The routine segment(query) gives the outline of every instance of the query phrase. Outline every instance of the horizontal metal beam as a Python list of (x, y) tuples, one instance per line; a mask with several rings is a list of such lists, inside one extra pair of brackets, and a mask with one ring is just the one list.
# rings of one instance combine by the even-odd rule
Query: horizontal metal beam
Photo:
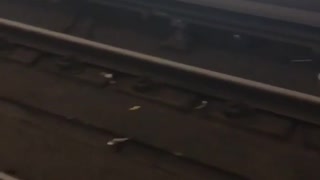
[(149, 55), (128, 50), (92, 41), (81, 38), (52, 31), (28, 25), (21, 23), (8, 20), (4, 19), (0, 19), (0, 25), (19, 29), (31, 33), (35, 33), (39, 35), (45, 36), (49, 36), (58, 40), (71, 42), (80, 45), (102, 50), (108, 52), (116, 53), (117, 54), (134, 58), (134, 59), (172, 68), (176, 69), (178, 71), (183, 71), (219, 80), (226, 81), (239, 85), (248, 87), (263, 91), (274, 93), (282, 96), (286, 96), (304, 101), (308, 101), (320, 104), (320, 97), (307, 94), (283, 88), (274, 86), (267, 84), (242, 78), (221, 73), (201, 68), (180, 63), (170, 60)]
[[(105, 64), (109, 67), (132, 73), (139, 73), (139, 75), (149, 75), (165, 81), (172, 84), (180, 85), (193, 91), (211, 96), (217, 96), (216, 91), (221, 84), (227, 83), (229, 87), (227, 91), (232, 91), (236, 98), (241, 96), (241, 93), (248, 92), (257, 93), (256, 97), (252, 96), (246, 97), (245, 102), (253, 99), (259, 103), (264, 101), (268, 101), (269, 106), (274, 99), (283, 99), (283, 103), (289, 102), (291, 109), (283, 114), (290, 115), (297, 113), (297, 118), (302, 118), (309, 122), (319, 123), (314, 113), (317, 113), (316, 107), (313, 113), (308, 113), (306, 117), (306, 112), (300, 114), (296, 111), (301, 109), (299, 109), (301, 102), (314, 106), (320, 107), (320, 97), (279, 87), (226, 74), (184, 64), (175, 62), (174, 61), (132, 51), (84, 39), (28, 25), (4, 19), (0, 19), (0, 34), (4, 32), (3, 36), (7, 37), (11, 36), (9, 40), (14, 39), (25, 39), (24, 43), (28, 46), (32, 46), (45, 49), (49, 46), (51, 48), (60, 48), (61, 51), (72, 48), (75, 56), (81, 56), (87, 59), (88, 63), (95, 63), (92, 56), (100, 57), (99, 64)], [(272, 100), (268, 98), (262, 101), (261, 97), (266, 97), (269, 96), (276, 96)], [(271, 110), (282, 113), (272, 106), (266, 109)], [(218, 88), (215, 84), (219, 84)], [(281, 107), (287, 106), (283, 104)], [(306, 105), (301, 106), (307, 108)], [(308, 111), (312, 111), (309, 107)], [(226, 91), (223, 88), (223, 93)], [(292, 105), (292, 102), (297, 103)], [(313, 120), (308, 120), (309, 117)]]

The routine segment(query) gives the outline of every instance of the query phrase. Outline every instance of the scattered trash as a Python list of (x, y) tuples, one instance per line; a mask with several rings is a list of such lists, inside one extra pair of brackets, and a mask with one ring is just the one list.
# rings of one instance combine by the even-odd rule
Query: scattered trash
[(201, 104), (195, 107), (195, 109), (201, 109), (205, 108), (208, 104), (208, 101), (203, 101), (205, 100), (201, 101)]
[(140, 109), (142, 107), (140, 106), (134, 106), (128, 109), (131, 111), (135, 111)]
[(311, 62), (314, 60), (312, 59), (294, 59), (290, 61), (293, 62), (298, 62), (296, 63), (305, 62)]
[(118, 81), (114, 80), (114, 74), (111, 73), (101, 72), (101, 76), (102, 76), (107, 79), (109, 84), (116, 84), (117, 82)]
[(108, 141), (107, 145), (112, 146), (116, 145), (120, 143), (126, 142), (127, 141), (131, 139), (129, 138), (115, 138), (113, 139), (109, 141)]
[(319, 81), (320, 79), (320, 72), (317, 77), (318, 79)]
[(113, 79), (114, 75), (112, 73), (108, 73), (102, 72), (101, 75), (106, 78), (109, 79)]

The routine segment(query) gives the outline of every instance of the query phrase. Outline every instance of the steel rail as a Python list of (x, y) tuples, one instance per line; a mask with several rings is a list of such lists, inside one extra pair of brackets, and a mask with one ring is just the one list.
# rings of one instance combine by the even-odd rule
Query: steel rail
[(138, 60), (156, 64), (173, 68), (180, 71), (184, 71), (188, 72), (219, 80), (226, 81), (239, 85), (248, 87), (267, 92), (300, 100), (307, 101), (315, 103), (320, 104), (320, 97), (307, 94), (300, 92), (287, 89), (263, 83), (230, 75), (201, 68), (180, 63), (170, 60), (140, 53), (104, 44), (65, 34), (44, 29), (13, 21), (0, 18), (0, 26), (7, 26), (13, 28), (17, 28), (29, 32), (36, 33), (40, 35), (48, 36), (65, 41), (87, 46), (105, 51), (115, 53), (126, 56), (129, 56)]
[(72, 56), (83, 62), (96, 65), (139, 76), (142, 76), (157, 80), (201, 94), (202, 96), (206, 96), (224, 99), (228, 101), (235, 102), (246, 103), (257, 109), (261, 109), (296, 119), (308, 123), (320, 125), (319, 117), (320, 115), (320, 97), (276, 86), (213, 71), (176, 62), (170, 60), (140, 53), (96, 42), (73, 36), (36, 27), (13, 21), (0, 18), (0, 37), (4, 38), (8, 38), (8, 41), (40, 50), (64, 56)]

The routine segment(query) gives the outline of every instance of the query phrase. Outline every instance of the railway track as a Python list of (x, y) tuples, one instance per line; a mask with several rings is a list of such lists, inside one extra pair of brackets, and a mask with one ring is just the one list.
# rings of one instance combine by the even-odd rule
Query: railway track
[[(1, 1), (0, 15), (11, 19), (0, 18), (0, 120), (0, 173), (23, 179), (193, 179), (263, 180), (276, 179), (282, 180), (319, 179), (318, 169), (320, 155), (320, 142), (318, 138), (320, 134), (319, 111), (320, 102), (317, 77), (318, 69), (317, 60), (309, 46), (304, 43), (288, 42), (252, 38), (235, 29), (228, 33), (212, 30), (216, 38), (222, 35), (221, 42), (226, 40), (222, 51), (212, 47), (211, 42), (192, 42), (192, 48), (173, 49), (163, 48), (163, 40), (172, 30), (169, 23), (156, 18), (145, 20), (140, 8), (122, 11), (129, 7), (113, 3), (112, 8), (101, 6), (101, 1), (90, 1), (90, 7), (85, 0), (75, 7), (65, 1), (27, 1)], [(260, 45), (266, 43), (260, 50), (246, 47), (254, 41), (258, 41)], [(290, 61), (295, 60), (311, 59), (311, 63), (296, 65)], [(261, 73), (258, 65), (269, 68), (265, 73)], [(201, 28), (199, 34), (204, 33), (205, 38), (209, 33)], [(241, 63), (232, 65), (236, 57), (240, 59)], [(284, 52), (276, 51), (277, 47), (285, 48)], [(266, 52), (272, 52), (270, 56), (263, 57)], [(104, 12), (106, 7), (110, 10), (110, 14)], [(244, 72), (256, 75), (248, 77)], [(84, 5), (90, 9), (84, 11)], [(155, 28), (149, 27), (154, 22)], [(211, 60), (214, 56), (219, 60)], [(118, 17), (124, 15), (124, 20)], [(46, 11), (40, 10), (46, 7)]]
[[(207, 29), (201, 26), (192, 25), (188, 25), (187, 35), (185, 40), (174, 42), (173, 48), (167, 48), (165, 44), (170, 43), (171, 36), (177, 27), (172, 27), (172, 23), (170, 18), (166, 18), (150, 17), (145, 19), (141, 12), (127, 10), (123, 7), (116, 8), (112, 6), (84, 2), (74, 6), (63, 1), (59, 3), (48, 3), (48, 2), (13, 0), (15, 1), (2, 1), (0, 6), (1, 10), (0, 16), (6, 18), (17, 21), (51, 30), (73, 35), (94, 41), (104, 43), (123, 48), (172, 60), (181, 63), (244, 78), (314, 95), (319, 95), (320, 89), (318, 76), (319, 72), (318, 56), (309, 48), (281, 42), (258, 38), (236, 30), (223, 31), (215, 29)], [(182, 50), (176, 50), (175, 48), (182, 48)], [(300, 33), (306, 35), (311, 33)]]
[[(3, 85), (0, 90), (2, 125), (1, 136), (2, 142), (0, 167), (5, 171), (14, 169), (16, 176), (27, 179), (99, 179), (103, 178), (126, 179), (130, 177), (160, 179), (227, 179), (316, 179), (319, 175), (316, 169), (319, 162), (319, 142), (317, 138), (320, 131), (318, 120), (319, 99), (311, 95), (301, 93), (193, 67), (83, 39), (7, 20), (0, 19), (1, 52), (0, 81)], [(34, 168), (40, 170), (30, 172), (31, 161)]]

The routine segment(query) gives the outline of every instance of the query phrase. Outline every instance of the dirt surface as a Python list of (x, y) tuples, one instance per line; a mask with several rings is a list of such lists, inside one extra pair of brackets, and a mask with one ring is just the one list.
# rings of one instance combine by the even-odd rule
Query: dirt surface
[[(14, 63), (2, 62), (0, 68), (0, 83), (5, 85), (0, 89), (2, 122), (1, 129), (1, 160), (0, 167), (7, 169), (15, 169), (26, 179), (71, 179), (93, 176), (89, 179), (111, 178), (121, 179), (149, 177), (155, 179), (191, 179), (203, 175), (203, 179), (257, 179), (261, 180), (278, 179), (316, 179), (318, 175), (316, 169), (320, 157), (318, 152), (308, 148), (305, 141), (295, 141), (296, 137), (305, 137), (301, 130), (307, 128), (302, 124), (291, 123), (299, 126), (295, 131), (285, 128), (281, 129), (292, 133), (285, 133), (280, 137), (248, 130), (236, 126), (221, 123), (218, 116), (209, 121), (200, 114), (182, 112), (159, 104), (122, 94), (110, 88), (103, 88), (66, 78), (39, 70), (35, 67), (22, 66)], [(159, 149), (164, 154), (141, 167), (130, 160), (108, 152), (109, 148), (106, 144), (111, 137), (129, 137), (145, 145)], [(175, 166), (171, 169), (171, 162), (161, 157), (172, 157), (191, 159), (207, 166), (207, 169), (197, 164), (177, 161), (178, 171)], [(173, 171), (174, 176), (156, 168), (159, 158), (160, 164), (164, 163), (165, 171)], [(69, 121), (81, 124), (84, 129), (68, 125)], [(97, 136), (97, 129), (113, 133)], [(140, 151), (138, 161), (144, 161), (146, 153)], [(124, 149), (124, 153), (135, 154), (130, 147)], [(314, 144), (318, 141), (311, 136), (307, 139)], [(179, 170), (178, 166), (192, 169), (186, 170)], [(129, 110), (135, 106), (139, 106), (138, 110)], [(88, 128), (93, 129), (93, 133), (87, 132)], [(155, 150), (146, 148), (148, 153)], [(25, 110), (31, 109), (31, 112)], [(190, 167), (199, 167), (194, 169)]]
[[(95, 67), (71, 77), (50, 70), (51, 63), (45, 67), (40, 58), (33, 54), (29, 55), (24, 58), (18, 57), (20, 63), (11, 59), (0, 58), (0, 171), (7, 171), (22, 179), (38, 180), (45, 179), (67, 179), (106, 179), (125, 180), (129, 179), (180, 180), (214, 179), (221, 180), (299, 180), (303, 179), (317, 180), (319, 176), (320, 154), (319, 127), (286, 118), (270, 116), (249, 121), (242, 119), (221, 117), (216, 113), (219, 109), (213, 104), (202, 110), (183, 110), (171, 107), (156, 100), (150, 100), (119, 91), (119, 85), (104, 86), (106, 81), (99, 76), (105, 71)], [(163, 57), (188, 64), (243, 77), (308, 93), (320, 95), (320, 88), (316, 67), (310, 68), (310, 64), (317, 66), (315, 62), (306, 64), (269, 60), (275, 57), (272, 53), (258, 56), (247, 52), (237, 51), (232, 52), (205, 46), (199, 46), (187, 52), (170, 50), (161, 47), (162, 36), (156, 36), (136, 21), (131, 21), (129, 28), (120, 23), (110, 26), (104, 18), (92, 21), (91, 16), (87, 19), (89, 26), (84, 23), (84, 32), (75, 31), (74, 27), (82, 23), (74, 23), (75, 17), (72, 12), (62, 8), (60, 13), (55, 12), (56, 7), (47, 7), (46, 12), (31, 4), (5, 0), (0, 2), (0, 16), (11, 19), (62, 32), (66, 32), (109, 44)], [(114, 138), (130, 138), (120, 146), (111, 146), (107, 144)], [(170, 103), (179, 101), (171, 97)], [(91, 28), (91, 23), (96, 25)]]
[[(106, 89), (97, 89), (78, 82), (74, 83), (49, 74), (37, 72), (33, 74), (31, 69), (23, 67), (13, 73), (18, 75), (10, 78), (8, 72), (17, 66), (11, 64), (1, 63), (1, 68), (9, 69), (0, 76), (2, 78), (9, 77), (5, 87), (1, 92), (0, 115), (1, 119), (0, 146), (0, 169), (15, 171), (17, 176), (23, 179), (117, 179), (121, 180), (132, 179), (199, 179), (240, 179), (229, 173), (218, 171), (214, 169), (177, 159), (170, 151), (166, 153), (134, 143), (129, 143), (124, 150), (118, 153), (115, 148), (106, 144), (114, 138), (126, 136), (139, 139), (141, 138), (151, 142), (157, 139), (162, 143), (150, 143), (157, 146), (165, 142), (168, 136), (170, 124), (165, 125), (163, 121), (169, 121), (161, 117), (176, 113), (162, 109), (158, 109), (156, 105), (110, 91)], [(143, 108), (135, 113), (128, 110), (135, 105), (139, 105)], [(61, 96), (71, 93), (79, 97), (69, 97), (78, 102), (72, 102), (66, 97)], [(162, 120), (151, 125), (155, 117), (154, 111), (161, 113), (157, 119)], [(166, 132), (163, 137), (156, 136), (152, 137), (151, 130), (155, 133)], [(14, 77), (23, 77), (32, 79), (20, 81)], [(13, 90), (19, 94), (9, 93)], [(23, 86), (26, 91), (20, 91)], [(176, 138), (183, 138), (179, 134)], [(28, 75), (30, 71), (33, 77)], [(37, 88), (40, 92), (34, 92)], [(63, 98), (70, 102), (64, 102)], [(70, 120), (76, 118), (76, 122)], [(0, 82), (4, 83), (3, 78)]]

